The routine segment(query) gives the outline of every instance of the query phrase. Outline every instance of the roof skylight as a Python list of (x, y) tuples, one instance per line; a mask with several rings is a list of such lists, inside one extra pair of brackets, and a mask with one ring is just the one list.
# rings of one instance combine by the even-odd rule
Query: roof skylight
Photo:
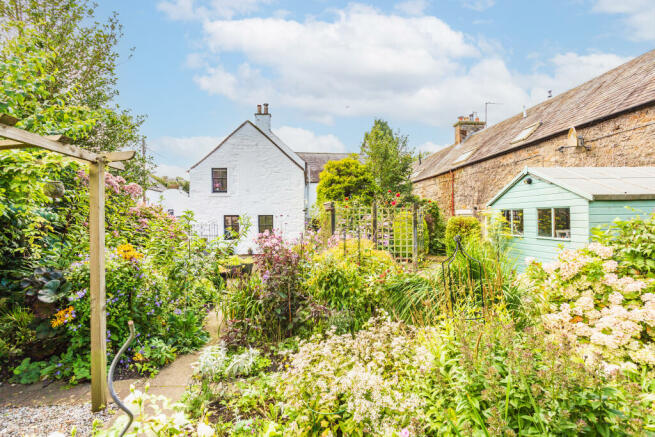
[(523, 141), (530, 137), (536, 130), (541, 124), (541, 122), (537, 122), (527, 127), (520, 132), (517, 136), (512, 139), (511, 143), (515, 143)]
[(466, 151), (459, 155), (459, 157), (453, 162), (456, 163), (461, 162), (467, 160), (471, 155), (474, 151), (476, 149), (469, 149), (471, 150)]

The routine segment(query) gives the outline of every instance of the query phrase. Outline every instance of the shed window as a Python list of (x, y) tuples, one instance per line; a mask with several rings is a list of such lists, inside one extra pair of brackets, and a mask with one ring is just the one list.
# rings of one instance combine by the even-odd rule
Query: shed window
[(522, 209), (513, 209), (511, 210), (502, 210), (502, 213), (509, 226), (510, 232), (512, 235), (519, 236), (523, 236), (524, 228), (524, 215)]
[(545, 208), (543, 209), (538, 209), (538, 236), (543, 237), (562, 239), (571, 239), (570, 224), (570, 208)]
[(273, 215), (259, 215), (258, 218), (258, 225), (259, 233), (262, 233), (268, 230), (270, 233), (273, 229)]
[(217, 193), (227, 193), (227, 168), (212, 168), (212, 192)]
[(224, 215), (224, 238), (227, 240), (232, 240), (237, 238), (239, 234), (239, 215)]

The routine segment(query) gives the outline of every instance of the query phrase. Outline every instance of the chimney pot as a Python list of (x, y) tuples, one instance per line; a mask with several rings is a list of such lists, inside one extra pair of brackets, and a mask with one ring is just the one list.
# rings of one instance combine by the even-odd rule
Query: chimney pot
[(257, 114), (261, 114), (262, 112), (261, 113), (262, 108), (261, 104), (258, 104), (257, 107)]
[(477, 122), (479, 122), (479, 117), (476, 117), (475, 120)]
[(264, 108), (264, 114), (268, 114), (269, 113), (268, 108), (269, 104), (267, 103), (265, 103), (263, 104)]

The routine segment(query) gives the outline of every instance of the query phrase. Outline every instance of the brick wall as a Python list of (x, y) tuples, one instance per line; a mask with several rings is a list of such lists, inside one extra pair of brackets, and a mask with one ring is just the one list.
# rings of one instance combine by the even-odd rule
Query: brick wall
[[(655, 104), (650, 106), (600, 122), (588, 127), (577, 129), (577, 134), (583, 136), (586, 145), (591, 147), (590, 151), (571, 149), (557, 150), (561, 146), (566, 146), (566, 133), (510, 153), (459, 169), (452, 172), (414, 183), (414, 193), (422, 197), (432, 199), (437, 202), (447, 216), (451, 215), (452, 210), (468, 210), (479, 211), (484, 209), (488, 201), (526, 166), (532, 167), (635, 166), (655, 166)], [(451, 177), (454, 177), (454, 209), (451, 198)]]

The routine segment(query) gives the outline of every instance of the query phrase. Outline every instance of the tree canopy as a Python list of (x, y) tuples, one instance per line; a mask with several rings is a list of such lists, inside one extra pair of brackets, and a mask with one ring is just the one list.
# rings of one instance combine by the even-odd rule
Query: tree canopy
[(328, 161), (320, 175), (320, 181), (317, 188), (317, 199), (319, 204), (328, 201), (341, 201), (346, 198), (353, 199), (358, 199), (364, 201), (370, 201), (374, 195), (373, 187), (374, 183), (373, 176), (367, 168), (354, 156), (337, 161)]
[(365, 133), (361, 148), (361, 153), (370, 172), (373, 176), (375, 184), (374, 188), (376, 196), (389, 192), (400, 193), (405, 197), (411, 195), (412, 186), (410, 178), (414, 158), (413, 151), (408, 147), (407, 137), (393, 132), (388, 123), (380, 119), (376, 119), (370, 131)]
[[(122, 35), (122, 28), (115, 13), (104, 24), (94, 20), (95, 4), (86, 0), (0, 0), (0, 56), (2, 77), (0, 81), (0, 111), (21, 119), (18, 127), (40, 134), (64, 134), (76, 140), (76, 145), (98, 152), (137, 148), (142, 138), (138, 131), (144, 117), (134, 115), (112, 102), (118, 93), (116, 69), (119, 57), (116, 46)], [(128, 164), (127, 178), (143, 182), (148, 159), (139, 156)]]

